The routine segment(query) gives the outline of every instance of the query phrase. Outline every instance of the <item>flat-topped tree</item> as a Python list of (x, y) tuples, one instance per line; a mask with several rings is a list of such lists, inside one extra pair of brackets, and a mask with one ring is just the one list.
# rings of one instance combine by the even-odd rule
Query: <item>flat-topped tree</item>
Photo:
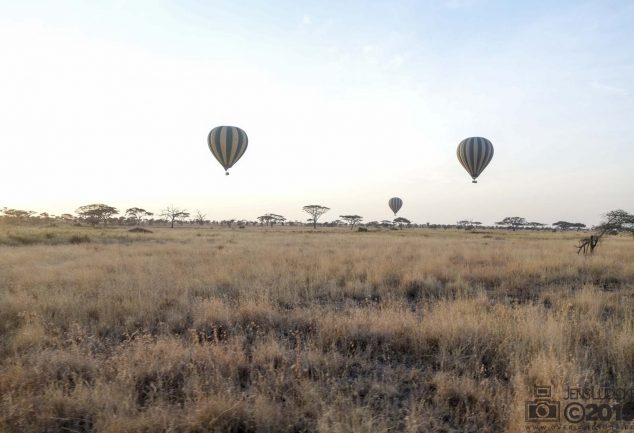
[(351, 226), (351, 230), (353, 230), (355, 225), (361, 222), (363, 218), (364, 217), (362, 217), (358, 215), (340, 215), (340, 219), (341, 217), (345, 222)]
[(274, 224), (278, 224), (277, 223), (284, 225), (284, 224), (287, 220), (287, 218), (281, 215), (270, 213), (272, 214), (268, 214), (273, 218), (270, 225)]
[(266, 214), (258, 217), (257, 216), (258, 222), (259, 220), (262, 225), (268, 226), (269, 224), (273, 219), (273, 218), (270, 214)]
[(519, 217), (507, 217), (502, 220), (502, 221), (494, 223), (497, 225), (509, 227), (514, 231), (516, 231), (518, 227), (519, 228), (523, 227), (527, 225), (527, 222), (525, 218)]
[(75, 211), (79, 216), (87, 221), (93, 225), (97, 225), (102, 221), (105, 226), (108, 219), (113, 216), (118, 214), (119, 212), (117, 209), (111, 206), (103, 204), (92, 204), (88, 205), (82, 206)]
[(468, 220), (459, 220), (461, 221), (457, 221), (456, 225), (461, 228), (467, 229), (466, 228), (470, 226), (471, 226), (471, 222)]
[(564, 221), (559, 221), (552, 224), (555, 227), (561, 230), (567, 230), (574, 229), (579, 230), (587, 227), (586, 226), (586, 225), (582, 223), (575, 223)]
[(271, 226), (276, 223), (281, 223), (283, 226), (283, 224), (287, 219), (281, 215), (270, 213), (268, 213), (261, 216), (257, 217), (261, 224)]
[(313, 223), (313, 228), (316, 229), (318, 219), (324, 214), (330, 210), (328, 207), (320, 205), (307, 205), (303, 207), (303, 211), (309, 214), (312, 217), (308, 220)]
[(153, 216), (153, 212), (149, 212), (142, 208), (137, 207), (133, 207), (125, 210), (125, 216), (134, 220), (135, 224), (141, 225), (144, 218), (148, 217)]
[(411, 221), (403, 217), (398, 217), (394, 219), (394, 223), (397, 224), (399, 224), (400, 229), (402, 230), (403, 224), (407, 224), (407, 225), (411, 224)]
[[(467, 230), (471, 230), (480, 226), (482, 223), (478, 221), (466, 220), (461, 220), (456, 223), (457, 227)], [(429, 226), (429, 223), (427, 223), (427, 226)]]
[(36, 212), (34, 211), (28, 211), (16, 209), (10, 209), (5, 207), (2, 211), (6, 217), (21, 221), (30, 219), (32, 216), (36, 214)]
[(574, 224), (566, 221), (558, 221), (552, 224), (552, 225), (557, 228), (561, 230), (567, 230), (571, 228), (572, 228), (573, 225)]

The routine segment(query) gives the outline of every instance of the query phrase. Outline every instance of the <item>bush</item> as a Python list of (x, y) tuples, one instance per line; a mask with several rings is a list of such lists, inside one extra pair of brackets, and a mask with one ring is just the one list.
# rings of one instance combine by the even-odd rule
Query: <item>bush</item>
[(74, 244), (88, 243), (91, 242), (90, 238), (86, 235), (81, 236), (79, 235), (74, 235), (69, 238), (69, 243)]
[(153, 233), (152, 231), (141, 227), (136, 227), (128, 230), (129, 232), (138, 233)]

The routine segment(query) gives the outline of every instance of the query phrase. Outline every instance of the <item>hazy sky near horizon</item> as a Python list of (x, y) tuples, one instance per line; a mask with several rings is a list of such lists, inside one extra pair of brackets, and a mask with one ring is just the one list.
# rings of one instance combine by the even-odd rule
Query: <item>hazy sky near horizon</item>
[[(547, 1), (517, 2), (504, 0), (298, 1), (20, 1), (0, 0), (0, 185), (0, 206), (58, 213), (72, 212), (81, 205), (101, 202), (123, 209), (136, 205), (157, 212), (169, 204), (205, 212), (210, 219), (254, 218), (268, 211), (303, 220), (302, 205), (321, 204), (331, 208), (325, 220), (352, 213), (363, 215), (366, 221), (392, 218), (386, 202), (394, 195), (405, 201), (400, 215), (419, 223), (451, 223), (464, 218), (490, 223), (514, 215), (548, 224), (561, 219), (596, 224), (604, 212), (615, 208), (634, 209), (634, 1)], [(249, 149), (227, 177), (206, 146), (206, 137), (212, 126), (239, 125), (249, 136)], [(456, 159), (456, 145), (467, 136), (487, 136), (495, 146), (495, 156), (475, 186)]]

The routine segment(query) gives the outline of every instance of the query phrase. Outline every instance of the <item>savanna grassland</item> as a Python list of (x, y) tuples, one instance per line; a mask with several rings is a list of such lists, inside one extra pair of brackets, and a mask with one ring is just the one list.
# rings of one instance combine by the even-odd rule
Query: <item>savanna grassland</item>
[(347, 230), (195, 229), (158, 229), (151, 233), (130, 233), (124, 229), (0, 227), (0, 431), (5, 432), (488, 432), (525, 432), (525, 403), (534, 385), (552, 385), (555, 398), (562, 395), (566, 384), (634, 387), (634, 238), (622, 236), (607, 237), (592, 257), (577, 256), (575, 247), (579, 234), (512, 232), (473, 233), (452, 231), (412, 230), (359, 233)]

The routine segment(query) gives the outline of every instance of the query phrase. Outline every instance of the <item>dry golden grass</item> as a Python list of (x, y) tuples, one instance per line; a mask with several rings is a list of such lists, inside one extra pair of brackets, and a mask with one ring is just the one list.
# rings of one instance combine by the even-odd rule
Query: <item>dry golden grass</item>
[(592, 258), (576, 255), (576, 234), (534, 233), (468, 233), (421, 230), (375, 232), (276, 230), (160, 229), (151, 234), (131, 234), (122, 229), (23, 228), (0, 228), (0, 431), (13, 432), (477, 432), (525, 432), (524, 403), (533, 384), (551, 384), (559, 397), (565, 385), (590, 384), (634, 387), (634, 239), (611, 236)]

